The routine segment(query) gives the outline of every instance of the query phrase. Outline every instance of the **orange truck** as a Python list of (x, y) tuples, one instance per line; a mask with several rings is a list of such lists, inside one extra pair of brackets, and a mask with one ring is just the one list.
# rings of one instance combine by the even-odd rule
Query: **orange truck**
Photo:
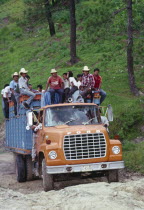
[[(13, 122), (11, 122), (11, 117), (6, 123), (6, 147), (15, 154), (17, 180), (20, 182), (31, 180), (37, 176), (42, 178), (43, 182), (44, 191), (52, 190), (54, 186), (54, 179), (55, 175), (60, 174), (85, 173), (85, 172), (106, 174), (109, 182), (118, 182), (118, 170), (124, 168), (124, 162), (122, 159), (122, 146), (120, 141), (110, 139), (107, 129), (102, 121), (102, 120), (98, 106), (92, 103), (74, 103), (49, 105), (39, 109), (39, 100), (34, 100), (31, 109), (27, 111), (21, 105), (19, 119), (13, 116)], [(110, 109), (108, 107), (107, 112), (110, 121), (112, 118), (112, 114)], [(17, 128), (17, 132), (15, 134), (13, 130)]]

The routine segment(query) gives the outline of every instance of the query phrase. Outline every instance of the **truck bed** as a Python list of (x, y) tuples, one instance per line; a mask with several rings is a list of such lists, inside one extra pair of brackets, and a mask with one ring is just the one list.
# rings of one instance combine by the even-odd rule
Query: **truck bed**
[[(24, 108), (22, 104), (23, 101), (27, 99), (27, 96), (24, 96), (20, 98), (20, 100), (19, 117), (15, 117), (14, 111), (14, 107), (12, 101), (9, 108), (9, 120), (6, 120), (5, 124), (6, 128), (6, 135), (5, 146), (7, 150), (14, 151), (19, 153), (26, 154), (31, 153), (32, 146), (32, 142), (33, 132), (30, 128), (30, 130), (26, 130), (27, 121), (26, 117), (26, 113), (27, 109)], [(41, 101), (40, 100), (40, 95), (36, 95), (35, 99), (31, 104), (31, 108), (39, 108), (40, 106)]]

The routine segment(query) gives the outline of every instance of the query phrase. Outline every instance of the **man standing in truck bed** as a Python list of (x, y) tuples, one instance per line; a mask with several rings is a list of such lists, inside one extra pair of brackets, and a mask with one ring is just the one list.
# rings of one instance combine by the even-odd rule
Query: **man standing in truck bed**
[(20, 72), (19, 72), (21, 76), (22, 77), (20, 77), (18, 82), (21, 95), (26, 95), (30, 96), (28, 100), (25, 102), (23, 102), (24, 107), (28, 109), (30, 108), (29, 106), (35, 96), (35, 93), (34, 93), (29, 90), (28, 83), (28, 79), (26, 77), (28, 71), (27, 71), (23, 68), (21, 68)]

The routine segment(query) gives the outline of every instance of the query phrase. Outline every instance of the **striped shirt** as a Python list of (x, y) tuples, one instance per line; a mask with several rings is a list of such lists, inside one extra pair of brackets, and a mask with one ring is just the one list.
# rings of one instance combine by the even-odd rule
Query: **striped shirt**
[(83, 75), (82, 78), (82, 82), (81, 86), (87, 87), (90, 88), (94, 88), (95, 82), (94, 78), (92, 74), (88, 74), (87, 76)]

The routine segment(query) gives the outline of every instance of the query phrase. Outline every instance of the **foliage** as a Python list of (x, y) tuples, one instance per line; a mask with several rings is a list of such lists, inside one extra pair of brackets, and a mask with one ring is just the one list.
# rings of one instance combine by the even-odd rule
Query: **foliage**
[(126, 142), (123, 146), (123, 157), (125, 161), (125, 166), (134, 171), (138, 171), (144, 174), (144, 151), (143, 153), (144, 149), (144, 142), (138, 143), (140, 144), (135, 144), (130, 142)]
[(5, 3), (9, 1), (10, 0), (1, 0), (0, 3), (0, 5)]
[[(121, 140), (123, 141), (132, 139), (133, 138), (137, 137), (138, 133), (139, 133), (140, 136), (140, 127), (144, 121), (144, 116), (143, 107), (141, 103), (142, 102), (135, 101), (135, 105), (134, 102), (131, 107), (128, 103), (127, 106), (128, 107), (122, 107), (118, 114), (114, 120), (114, 122), (111, 126), (111, 134), (113, 137), (116, 133), (117, 134), (119, 135)], [(137, 104), (139, 104), (139, 109), (137, 105)]]

